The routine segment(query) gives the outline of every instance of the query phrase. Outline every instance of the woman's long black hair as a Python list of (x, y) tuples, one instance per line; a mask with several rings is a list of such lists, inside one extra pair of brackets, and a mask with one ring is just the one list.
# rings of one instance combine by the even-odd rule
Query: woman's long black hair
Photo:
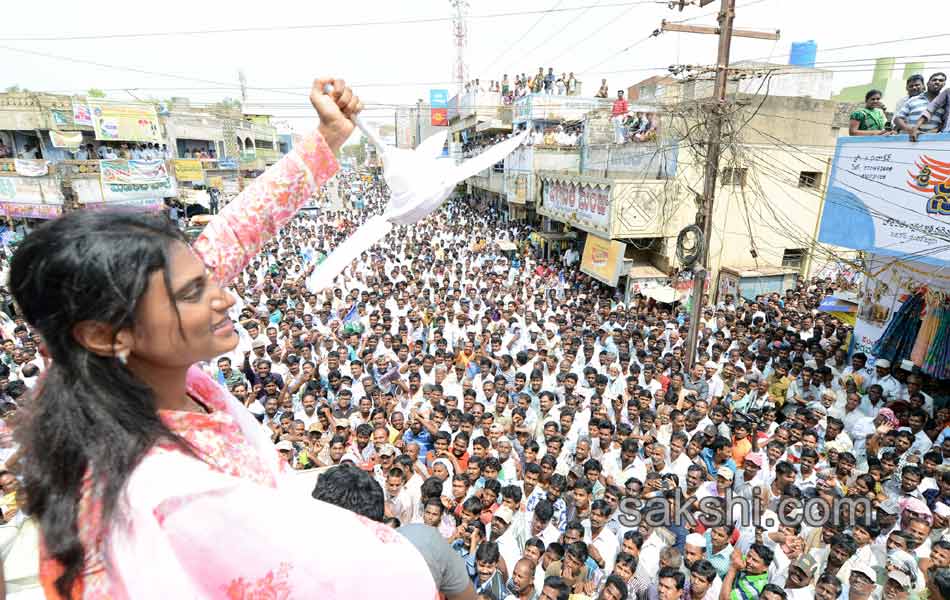
[(79, 534), (78, 507), (86, 475), (91, 475), (92, 492), (101, 504), (101, 529), (95, 536), (104, 542), (122, 490), (134, 468), (157, 440), (166, 438), (186, 448), (186, 444), (159, 420), (152, 390), (113, 357), (102, 357), (87, 350), (74, 339), (73, 328), (82, 321), (102, 321), (117, 330), (134, 327), (136, 311), (152, 273), (162, 270), (168, 286), (169, 250), (172, 244), (185, 241), (179, 230), (163, 216), (82, 210), (42, 225), (27, 237), (11, 259), (10, 289), (23, 316), (41, 334), (52, 363), (28, 411), (30, 417), (18, 433), (24, 450), (24, 480), (28, 512), (38, 519), (47, 553), (65, 569), (55, 586), (63, 598), (72, 598), (73, 587), (88, 561)]

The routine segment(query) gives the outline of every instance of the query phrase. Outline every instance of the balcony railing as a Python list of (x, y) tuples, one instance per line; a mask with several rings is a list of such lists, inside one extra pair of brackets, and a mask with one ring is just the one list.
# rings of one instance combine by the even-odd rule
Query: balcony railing
[(69, 160), (58, 163), (57, 166), (65, 174), (73, 176), (98, 176), (100, 171), (98, 160)]

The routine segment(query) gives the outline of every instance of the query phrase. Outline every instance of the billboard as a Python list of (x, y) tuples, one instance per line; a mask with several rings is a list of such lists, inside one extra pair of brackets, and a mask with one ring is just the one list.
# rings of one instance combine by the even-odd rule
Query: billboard
[(581, 262), (581, 271), (610, 286), (616, 286), (619, 278), (625, 252), (626, 243), (604, 239), (589, 233), (586, 240)]
[(434, 89), (430, 91), (430, 102), (431, 126), (448, 126), (448, 91), (444, 89)]
[(610, 235), (611, 185), (554, 179), (548, 180), (543, 179), (542, 198), (542, 205), (547, 215), (581, 229), (606, 236)]
[(113, 202), (136, 201), (146, 199), (158, 199), (175, 195), (175, 187), (167, 170), (166, 163), (161, 160), (120, 160), (100, 160), (100, 173), (102, 196), (105, 202)]
[(819, 241), (878, 254), (906, 258), (936, 266), (950, 266), (950, 134), (923, 135), (918, 142), (911, 142), (907, 136), (868, 136), (839, 138), (836, 148), (819, 231)]
[(158, 119), (154, 106), (146, 104), (118, 103), (90, 99), (88, 104), (92, 114), (94, 128), (97, 140), (108, 141), (156, 142), (162, 142), (161, 132)]

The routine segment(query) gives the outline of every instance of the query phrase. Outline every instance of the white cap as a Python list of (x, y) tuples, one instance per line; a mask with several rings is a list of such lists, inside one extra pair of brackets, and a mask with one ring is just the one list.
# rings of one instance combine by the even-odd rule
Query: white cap
[(276, 449), (279, 451), (293, 451), (293, 446), (291, 442), (286, 440), (282, 440), (276, 444)]
[(889, 369), (891, 366), (891, 362), (886, 359), (877, 359), (874, 364), (875, 368), (882, 368)]
[(696, 547), (701, 548), (705, 548), (706, 544), (704, 535), (697, 533), (691, 533), (686, 536), (685, 543), (687, 545)]

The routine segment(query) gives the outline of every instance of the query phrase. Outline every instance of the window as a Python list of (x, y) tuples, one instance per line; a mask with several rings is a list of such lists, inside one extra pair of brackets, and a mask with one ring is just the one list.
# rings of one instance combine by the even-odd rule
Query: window
[(722, 186), (732, 185), (744, 188), (746, 184), (747, 176), (747, 168), (724, 168), (722, 172)]
[(799, 187), (803, 188), (817, 189), (821, 187), (822, 172), (801, 171), (799, 179)]
[(783, 253), (782, 266), (785, 267), (797, 269), (802, 267), (806, 253), (806, 250), (801, 248), (796, 248), (792, 249), (785, 249)]

